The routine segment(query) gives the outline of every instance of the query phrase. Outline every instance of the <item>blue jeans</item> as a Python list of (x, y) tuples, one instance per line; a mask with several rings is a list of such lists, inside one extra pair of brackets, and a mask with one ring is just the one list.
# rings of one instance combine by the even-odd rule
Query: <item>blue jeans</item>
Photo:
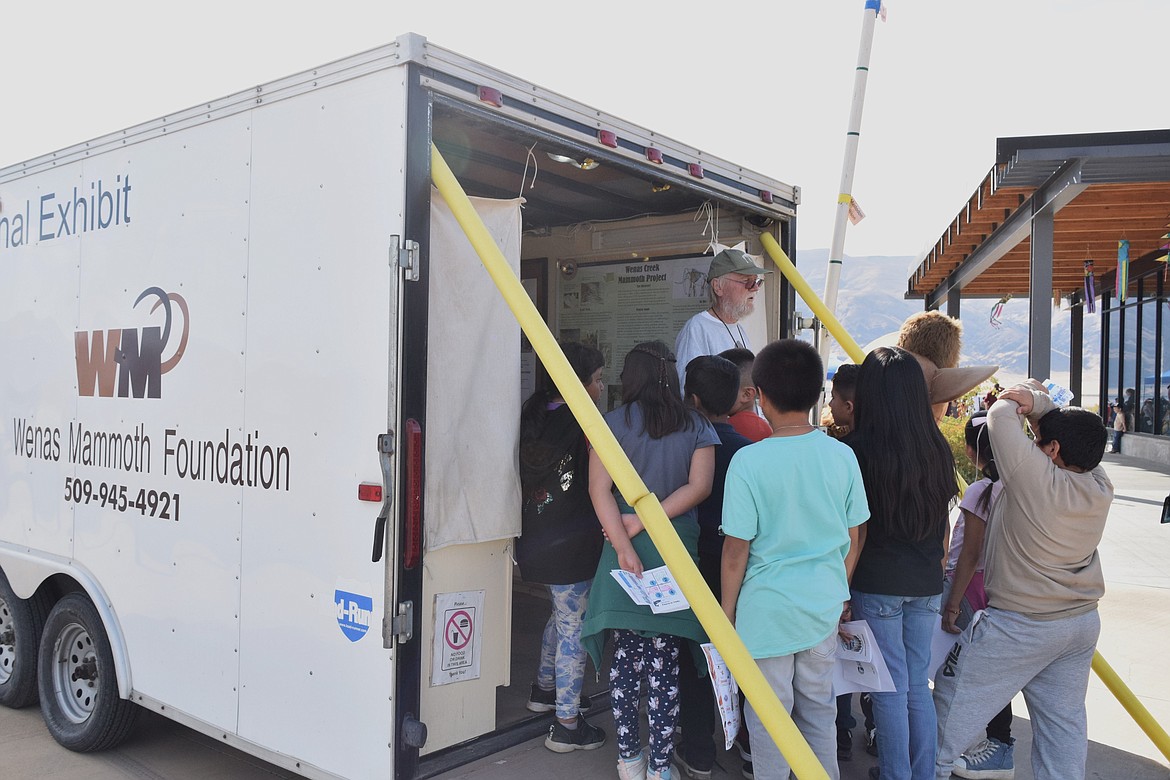
[(936, 755), (937, 719), (928, 679), (932, 632), (939, 619), (941, 595), (917, 597), (871, 594), (854, 591), (852, 595), (853, 616), (868, 622), (896, 687), (894, 692), (874, 693), (872, 697), (878, 744), (880, 776), (883, 780), (933, 780)]

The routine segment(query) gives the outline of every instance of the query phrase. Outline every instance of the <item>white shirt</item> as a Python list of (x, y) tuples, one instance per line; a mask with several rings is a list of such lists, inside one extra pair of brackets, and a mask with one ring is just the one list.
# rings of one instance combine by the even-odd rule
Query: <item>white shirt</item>
[(686, 365), (696, 357), (704, 355), (716, 355), (723, 351), (737, 346), (752, 349), (746, 332), (738, 323), (728, 325), (715, 316), (707, 309), (692, 316), (677, 334), (674, 352), (676, 356), (681, 392), (685, 386)]

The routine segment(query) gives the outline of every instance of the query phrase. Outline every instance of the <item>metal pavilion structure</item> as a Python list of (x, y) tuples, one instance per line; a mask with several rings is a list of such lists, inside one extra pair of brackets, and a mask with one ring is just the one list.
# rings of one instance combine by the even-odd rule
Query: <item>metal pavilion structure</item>
[[(1026, 297), (1029, 302), (1029, 375), (1043, 378), (1051, 373), (1052, 308), (1063, 300), (1072, 307), (1070, 388), (1079, 400), (1082, 394), (1083, 330), (1087, 290), (1092, 290), (1102, 318), (1100, 399), (1131, 398), (1135, 437), (1126, 437), (1137, 455), (1170, 460), (1170, 401), (1167, 397), (1170, 362), (1166, 235), (1170, 232), (1170, 129), (1124, 132), (999, 138), (994, 165), (908, 280), (906, 298), (921, 298), (929, 309), (945, 307), (948, 315), (959, 318), (962, 298)], [(1122, 277), (1125, 294), (1118, 296), (1118, 243), (1128, 241), (1129, 265)]]

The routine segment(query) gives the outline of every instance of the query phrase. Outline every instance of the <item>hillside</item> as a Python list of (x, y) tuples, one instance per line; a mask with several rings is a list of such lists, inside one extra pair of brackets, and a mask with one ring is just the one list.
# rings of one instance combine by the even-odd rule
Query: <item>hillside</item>
[[(897, 329), (905, 318), (923, 309), (921, 300), (906, 300), (904, 296), (908, 277), (916, 265), (916, 258), (908, 256), (852, 257), (845, 255), (838, 298), (837, 314), (843, 325), (862, 346)], [(963, 299), (960, 311), (964, 331), (962, 364), (997, 364), (1001, 366), (995, 377), (1003, 384), (1019, 381), (1027, 376), (1028, 300), (1014, 297), (1004, 307), (999, 328), (990, 324), (990, 316), (996, 301), (988, 299)], [(1100, 360), (1100, 314), (1085, 316), (1084, 327), (1085, 339), (1083, 381), (1087, 404), (1095, 404)], [(1053, 316), (1052, 378), (1067, 386), (1070, 316), (1067, 306)], [(796, 263), (801, 272), (817, 294), (823, 292), (828, 249), (799, 251)], [(834, 358), (846, 360), (844, 353), (835, 347)], [(797, 306), (805, 316), (809, 315), (808, 308), (800, 301)]]

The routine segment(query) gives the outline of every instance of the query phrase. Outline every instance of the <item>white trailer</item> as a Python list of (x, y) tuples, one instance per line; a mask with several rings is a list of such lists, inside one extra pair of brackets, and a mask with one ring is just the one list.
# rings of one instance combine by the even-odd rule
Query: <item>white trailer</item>
[[(671, 339), (679, 322), (703, 306), (703, 257), (711, 240), (759, 251), (757, 236), (767, 230), (793, 255), (799, 191), (430, 44), (415, 34), (388, 45), (0, 170), (0, 652), (0, 703), (17, 708), (38, 701), (52, 736), (71, 750), (101, 750), (123, 739), (144, 707), (309, 778), (419, 777), (548, 726), (545, 718), (504, 717), (510, 699), (526, 700), (532, 638), (515, 634), (513, 605), (541, 594), (515, 582), (510, 545), (520, 526), (514, 462), (519, 404), (540, 368), (429, 181), (430, 144), (440, 148), (561, 337), (592, 341), (607, 352), (612, 386), (629, 340)], [(748, 324), (755, 345), (791, 332), (793, 295), (776, 273), (763, 289), (767, 304)]]

